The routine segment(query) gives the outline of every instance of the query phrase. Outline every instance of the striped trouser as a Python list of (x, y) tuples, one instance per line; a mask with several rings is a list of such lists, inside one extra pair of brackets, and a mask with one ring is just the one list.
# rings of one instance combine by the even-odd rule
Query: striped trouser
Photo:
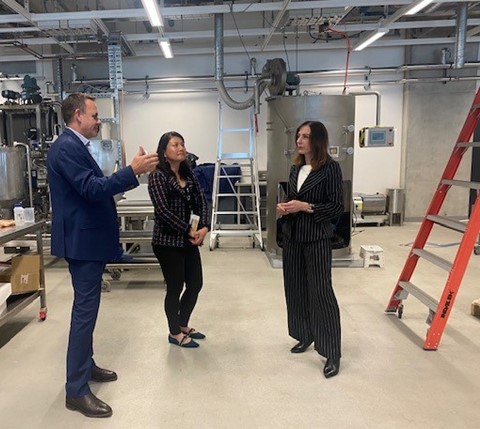
[(323, 239), (315, 242), (302, 243), (286, 240), (283, 250), (283, 271), (287, 310), (289, 335), (299, 341), (306, 342), (313, 340), (318, 353), (327, 358), (341, 358), (341, 338), (340, 315), (338, 304), (332, 286), (331, 276), (332, 254), (330, 239)]

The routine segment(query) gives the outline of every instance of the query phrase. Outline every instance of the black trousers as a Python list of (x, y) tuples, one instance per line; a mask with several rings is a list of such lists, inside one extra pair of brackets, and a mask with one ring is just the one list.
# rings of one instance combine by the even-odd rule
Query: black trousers
[(167, 286), (167, 290), (165, 300), (165, 310), (171, 335), (179, 335), (181, 331), (180, 326), (188, 326), (190, 317), (195, 307), (203, 282), (203, 277), (201, 260), (198, 246), (187, 246), (183, 248), (153, 245), (153, 250), (161, 266)]
[(331, 275), (332, 253), (330, 239), (325, 239), (314, 242), (301, 243), (286, 239), (284, 244), (283, 253), (283, 271), (287, 310), (289, 335), (299, 341), (314, 341), (315, 347), (318, 353), (327, 358), (341, 358), (341, 338), (340, 315), (338, 304), (332, 286)]

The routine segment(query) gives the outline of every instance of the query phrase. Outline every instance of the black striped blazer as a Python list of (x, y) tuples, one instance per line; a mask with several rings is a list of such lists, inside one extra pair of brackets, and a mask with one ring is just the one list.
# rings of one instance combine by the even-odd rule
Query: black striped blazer
[(295, 165), (291, 167), (289, 178), (288, 195), (288, 200), (297, 200), (313, 204), (313, 213), (301, 212), (292, 215), (288, 215), (283, 228), (285, 238), (294, 240), (298, 242), (309, 242), (318, 240), (324, 238), (329, 238), (333, 237), (333, 229), (330, 221), (337, 216), (343, 213), (343, 186), (341, 170), (339, 164), (330, 158), (322, 167), (315, 171), (311, 171), (297, 193), (297, 183), (300, 167)]

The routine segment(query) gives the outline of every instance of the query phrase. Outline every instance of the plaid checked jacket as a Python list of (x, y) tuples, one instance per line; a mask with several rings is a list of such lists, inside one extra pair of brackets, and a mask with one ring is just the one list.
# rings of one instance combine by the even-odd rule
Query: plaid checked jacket
[(187, 177), (185, 188), (181, 188), (173, 175), (168, 175), (163, 171), (157, 169), (149, 175), (148, 189), (154, 208), (155, 217), (152, 244), (157, 245), (179, 247), (184, 247), (191, 244), (188, 240), (189, 221), (191, 212), (199, 216), (200, 218), (198, 229), (205, 227), (209, 228), (209, 209), (203, 192), (197, 179), (193, 173)]

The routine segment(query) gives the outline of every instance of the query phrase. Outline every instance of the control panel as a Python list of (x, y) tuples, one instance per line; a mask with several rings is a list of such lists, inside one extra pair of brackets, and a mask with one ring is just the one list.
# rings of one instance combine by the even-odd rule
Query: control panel
[(394, 144), (394, 127), (376, 127), (366, 127), (361, 129), (359, 135), (359, 143), (360, 147), (392, 147)]

